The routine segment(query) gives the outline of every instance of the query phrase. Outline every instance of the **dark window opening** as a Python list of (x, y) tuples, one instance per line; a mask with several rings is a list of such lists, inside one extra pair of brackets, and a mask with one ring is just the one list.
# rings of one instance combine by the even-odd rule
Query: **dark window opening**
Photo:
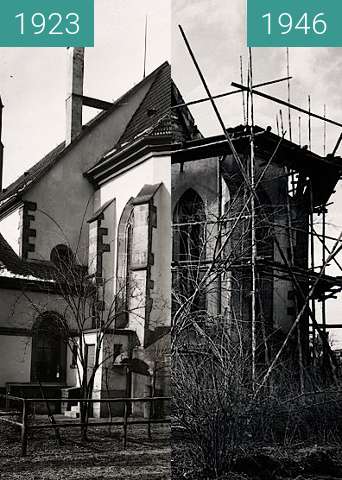
[(132, 295), (132, 273), (131, 269), (132, 263), (132, 255), (133, 233), (133, 215), (132, 213), (127, 224), (126, 235), (126, 271), (125, 294), (125, 299), (126, 314), (127, 316), (130, 308), (130, 299)]
[(33, 328), (32, 335), (32, 359), (31, 380), (37, 382), (65, 382), (66, 349), (66, 344), (62, 329), (62, 321), (55, 315), (51, 314), (47, 314), (37, 320)]
[(118, 226), (117, 260), (116, 300), (116, 311), (117, 315), (116, 320), (116, 328), (126, 328), (129, 320), (130, 294), (130, 290), (132, 290), (132, 254), (133, 240), (134, 214), (133, 199), (130, 199), (126, 205), (121, 216)]
[(61, 244), (56, 246), (52, 249), (50, 256), (50, 261), (56, 265), (56, 267), (63, 268), (68, 268), (75, 263), (75, 260), (74, 255), (70, 248), (65, 245)]
[(77, 368), (78, 352), (78, 345), (76, 344), (74, 344), (72, 348), (72, 361), (70, 367), (74, 369)]
[(113, 349), (113, 364), (114, 364), (118, 356), (122, 353), (123, 349), (123, 345), (121, 344), (114, 344)]
[[(206, 231), (205, 222), (206, 218), (204, 204), (200, 196), (193, 190), (189, 189), (183, 195), (178, 202), (175, 208), (173, 218), (173, 260), (174, 264), (173, 285), (174, 292), (173, 299), (173, 312), (184, 301), (192, 295), (202, 278), (202, 261), (205, 260), (206, 250)], [(206, 305), (205, 294), (198, 291), (190, 306), (192, 312), (204, 310)]]

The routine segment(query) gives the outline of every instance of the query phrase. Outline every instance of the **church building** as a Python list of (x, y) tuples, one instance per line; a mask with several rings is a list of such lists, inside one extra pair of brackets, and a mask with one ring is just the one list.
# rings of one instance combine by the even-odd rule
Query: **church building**
[[(64, 395), (80, 386), (80, 350), (83, 356), (83, 367), (91, 369), (98, 362), (94, 382), (94, 397), (169, 395), (169, 370), (172, 317), (185, 298), (201, 283), (202, 274), (215, 256), (220, 245), (219, 258), (226, 266), (214, 277), (211, 290), (201, 290), (192, 304), (207, 316), (224, 319), (233, 326), (238, 320), (247, 325), (251, 317), (250, 234), (249, 211), (244, 209), (250, 200), (244, 184), (244, 178), (224, 135), (205, 137), (199, 132), (194, 119), (171, 77), (171, 68), (167, 61), (113, 103), (83, 96), (84, 50), (76, 48), (68, 51), (70, 66), (69, 85), (66, 103), (66, 139), (62, 143), (0, 193), (0, 389), (19, 394), (34, 390), (40, 381), (50, 393)], [(298, 306), (288, 266), (304, 272), (308, 265), (308, 222), (311, 205), (316, 209), (327, 203), (338, 180), (341, 166), (337, 158), (323, 158), (260, 127), (255, 127), (255, 170), (259, 203), (256, 207), (258, 284), (259, 297), (255, 309), (257, 323), (262, 318), (268, 329), (286, 335), (295, 319)], [(97, 297), (81, 328), (74, 323), (79, 314), (70, 308), (77, 296), (72, 290), (66, 299), (56, 273), (71, 265), (94, 287)], [(251, 129), (239, 126), (228, 131), (244, 166), (249, 156)], [(101, 113), (85, 125), (81, 124), (83, 105), (100, 109)], [(301, 280), (304, 292), (315, 280), (315, 271)], [(326, 275), (320, 283), (320, 293), (332, 287)], [(71, 343), (65, 340), (60, 325), (69, 325), (67, 335), (76, 339)], [(104, 329), (100, 318), (114, 318)], [(289, 175), (296, 177), (295, 186), (290, 190)], [(200, 265), (198, 276), (193, 275), (193, 263)], [(307, 314), (302, 331), (309, 329)], [(103, 333), (99, 349), (99, 330)], [(71, 279), (65, 274), (65, 284)]]

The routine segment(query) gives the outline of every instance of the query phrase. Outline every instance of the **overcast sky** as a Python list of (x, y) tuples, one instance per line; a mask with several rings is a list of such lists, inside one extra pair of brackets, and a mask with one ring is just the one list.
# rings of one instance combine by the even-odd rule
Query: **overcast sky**
[[(204, 96), (204, 92), (178, 30), (178, 23), (183, 26), (211, 89), (214, 94), (230, 90), (232, 81), (240, 82), (240, 54), (243, 58), (245, 76), (247, 59), (245, 23), (245, 0), (172, 0), (172, 14), (169, 0), (95, 0), (95, 47), (86, 51), (84, 95), (112, 101), (142, 78), (145, 15), (149, 15), (147, 69), (148, 73), (166, 60), (172, 60), (172, 75), (186, 101)], [(66, 68), (66, 48), (9, 49), (1, 48), (0, 53), (0, 93), (4, 102), (3, 141), (5, 146), (4, 185), (9, 183), (64, 139), (65, 120)], [(323, 114), (324, 103), (330, 118), (342, 122), (342, 108), (340, 82), (342, 75), (342, 61), (341, 48), (292, 48), (290, 52), (291, 84), (292, 102), (307, 109), (309, 94), (313, 113)], [(286, 50), (274, 49), (253, 49), (253, 68), (254, 84), (286, 76)], [(218, 105), (227, 126), (235, 126), (243, 122), (241, 95), (219, 100)], [(276, 119), (280, 107), (266, 100), (255, 98), (255, 122), (262, 126), (271, 125), (276, 131)], [(210, 108), (207, 104), (191, 108), (201, 132), (207, 135), (220, 133), (216, 119)], [(339, 185), (329, 216), (329, 234), (338, 235), (342, 224), (342, 190)], [(312, 150), (323, 154), (323, 123), (312, 120)], [(263, 88), (264, 92), (287, 99), (286, 83)], [(327, 152), (332, 150), (340, 133), (338, 128), (327, 126)], [(330, 307), (332, 322), (339, 322), (341, 302), (334, 302)], [(292, 113), (292, 138), (298, 142), (298, 114)], [(308, 119), (302, 116), (302, 144), (308, 144)], [(283, 110), (284, 123), (287, 130), (287, 111)]]

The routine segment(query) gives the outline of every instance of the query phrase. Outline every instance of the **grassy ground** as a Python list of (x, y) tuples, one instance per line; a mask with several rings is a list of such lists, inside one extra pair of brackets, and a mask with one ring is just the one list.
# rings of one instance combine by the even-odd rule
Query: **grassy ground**
[[(342, 479), (342, 450), (341, 445), (329, 445), (321, 446), (303, 444), (286, 448), (282, 447), (259, 448), (249, 452), (241, 450), (232, 466), (232, 472), (221, 475), (217, 480), (337, 480)], [(207, 476), (196, 470), (196, 457), (190, 454), (192, 447), (191, 443), (177, 439), (172, 441), (172, 480), (181, 480), (185, 478), (200, 480), (208, 480)]]
[(136, 480), (166, 480), (170, 479), (170, 433), (168, 427), (152, 426), (152, 440), (147, 439), (146, 427), (136, 426), (130, 426), (127, 449), (123, 450), (121, 434), (122, 429), (114, 428), (109, 432), (108, 427), (91, 428), (89, 432), (89, 442), (81, 443), (78, 429), (61, 429), (61, 436), (64, 443), (62, 447), (57, 446), (53, 433), (40, 430), (30, 434), (28, 452), (28, 457), (20, 458), (19, 430), (10, 426), (0, 423), (0, 478), (8, 480), (57, 480), (61, 479), (76, 480), (88, 480), (92, 479), (101, 480)]

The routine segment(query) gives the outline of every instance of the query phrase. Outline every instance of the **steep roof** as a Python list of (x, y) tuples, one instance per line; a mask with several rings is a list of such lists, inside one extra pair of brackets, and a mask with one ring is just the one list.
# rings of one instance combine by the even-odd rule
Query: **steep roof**
[[(169, 63), (165, 62), (144, 79), (115, 101), (110, 109), (100, 112), (97, 116), (84, 126), (79, 136), (67, 147), (64, 141), (54, 149), (0, 193), (0, 213), (5, 211), (22, 195), (26, 192), (48, 172), (68, 150), (74, 147), (79, 141), (102, 121), (115, 111), (123, 102), (128, 100), (131, 96), (148, 83), (152, 82), (142, 102), (129, 122), (123, 134), (120, 139), (120, 142), (128, 142), (135, 137), (143, 130), (150, 126), (152, 119), (157, 124), (166, 113), (168, 96), (167, 91), (171, 78), (171, 69)], [(150, 117), (143, 114), (147, 109), (150, 113)], [(158, 103), (157, 113), (155, 110)]]
[[(130, 121), (118, 142), (119, 145), (130, 142), (140, 135), (150, 129), (154, 130), (153, 134), (158, 134), (161, 126), (167, 124), (165, 121), (170, 111), (171, 101), (171, 68), (169, 64), (164, 64), (163, 68), (160, 69), (148, 92)], [(165, 128), (161, 128), (164, 134)]]
[(6, 277), (20, 280), (41, 281), (52, 281), (54, 277), (54, 269), (53, 265), (42, 264), (33, 262), (28, 262), (20, 258), (11, 247), (2, 235), (0, 233), (0, 277)]
[(169, 64), (165, 62), (160, 68), (150, 88), (132, 117), (123, 133), (119, 139), (107, 153), (94, 165), (88, 170), (89, 171), (106, 161), (106, 159), (114, 153), (120, 152), (127, 148), (127, 146), (133, 144), (137, 141), (146, 136), (171, 136), (173, 132), (171, 117), (171, 68)]
[(164, 64), (164, 68), (161, 68), (155, 78), (149, 90), (131, 119), (121, 137), (108, 152), (104, 154), (102, 158), (86, 172), (87, 177), (91, 178), (94, 171), (101, 167), (109, 161), (116, 161), (113, 157), (124, 156), (130, 147), (134, 148), (141, 141), (153, 139), (155, 144), (157, 142), (156, 137), (164, 137), (160, 144), (189, 140), (202, 137), (189, 110), (185, 105), (180, 108), (174, 108), (175, 105), (184, 104), (184, 100), (171, 77), (171, 68), (169, 64)]
[[(63, 265), (59, 266), (52, 262), (32, 260), (26, 260), (19, 257), (5, 239), (0, 232), (0, 282), (2, 287), (4, 281), (15, 289), (26, 286), (29, 290), (33, 288), (37, 291), (47, 290), (51, 292), (61, 293), (60, 287), (65, 284), (72, 290), (81, 286), (86, 272), (86, 268), (78, 263), (73, 263), (70, 269), (64, 269)], [(68, 274), (73, 281), (67, 282)]]
[(0, 193), (0, 213), (5, 203), (9, 202), (11, 199), (21, 195), (32, 187), (34, 183), (40, 179), (56, 162), (65, 149), (65, 142), (63, 142), (50, 152), (32, 167), (18, 178)]
[(2, 268), (4, 267), (14, 274), (23, 274), (24, 272), (23, 263), (1, 234), (0, 232), (0, 273)]

